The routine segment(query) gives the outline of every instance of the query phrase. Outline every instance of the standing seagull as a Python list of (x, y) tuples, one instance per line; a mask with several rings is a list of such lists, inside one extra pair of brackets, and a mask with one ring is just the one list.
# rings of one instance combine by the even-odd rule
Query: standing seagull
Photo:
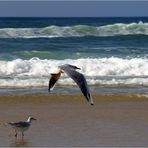
[(24, 135), (24, 133), (27, 129), (28, 131), (29, 126), (30, 127), (32, 120), (37, 120), (35, 118), (31, 117), (30, 117), (26, 120), (28, 121), (11, 122), (7, 124), (10, 124), (12, 127), (13, 128), (15, 129), (15, 137), (17, 137), (17, 133), (18, 131), (22, 133), (22, 138)]
[(76, 69), (81, 69), (77, 67), (72, 65), (66, 64), (64, 65), (62, 65), (58, 67), (60, 69), (57, 69), (57, 71), (53, 73), (51, 73), (51, 77), (49, 81), (49, 92), (54, 88), (55, 84), (60, 77), (62, 72), (63, 74), (64, 72), (75, 81), (81, 90), (87, 101), (90, 102), (91, 105), (95, 104), (93, 102), (93, 100), (89, 90), (86, 79), (85, 79), (84, 75), (76, 71)]

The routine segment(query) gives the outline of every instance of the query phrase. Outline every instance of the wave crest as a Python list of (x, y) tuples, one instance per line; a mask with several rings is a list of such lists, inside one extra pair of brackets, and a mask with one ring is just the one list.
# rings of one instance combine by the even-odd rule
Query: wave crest
[(87, 36), (104, 37), (110, 36), (129, 35), (148, 35), (148, 23), (144, 23), (140, 21), (139, 23), (132, 23), (128, 24), (118, 23), (110, 25), (102, 26), (91, 26), (85, 25), (67, 26), (62, 27), (60, 26), (50, 26), (42, 28), (6, 28), (0, 29), (0, 38), (46, 38), (65, 37), (83, 37)]

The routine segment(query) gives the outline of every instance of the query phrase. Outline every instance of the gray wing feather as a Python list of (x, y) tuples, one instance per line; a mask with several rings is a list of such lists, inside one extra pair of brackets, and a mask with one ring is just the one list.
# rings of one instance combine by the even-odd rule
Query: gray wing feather
[(30, 124), (26, 122), (21, 121), (19, 122), (11, 122), (7, 124), (10, 124), (11, 126), (20, 127), (26, 127), (30, 126)]
[(61, 68), (66, 74), (67, 72), (67, 75), (71, 77), (77, 84), (81, 90), (87, 101), (91, 103), (92, 106), (93, 104), (93, 100), (88, 87), (87, 82), (83, 74), (82, 74), (78, 72), (73, 68), (69, 67), (72, 66), (67, 64), (65, 65), (59, 66), (59, 68)]

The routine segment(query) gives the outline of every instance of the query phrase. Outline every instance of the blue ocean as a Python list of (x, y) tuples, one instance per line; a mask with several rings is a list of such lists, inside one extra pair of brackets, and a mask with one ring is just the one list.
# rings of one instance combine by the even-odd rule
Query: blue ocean
[[(116, 17), (114, 18), (110, 17), (108, 18), (0, 18), (0, 95), (25, 94), (48, 93), (48, 83), (52, 69), (63, 64), (72, 64), (81, 68), (80, 72), (84, 74), (92, 92), (96, 94), (114, 94), (118, 93), (133, 94), (148, 94), (148, 17), (125, 17), (121, 18)], [(58, 94), (80, 93), (74, 82), (65, 73), (60, 79), (53, 93)]]

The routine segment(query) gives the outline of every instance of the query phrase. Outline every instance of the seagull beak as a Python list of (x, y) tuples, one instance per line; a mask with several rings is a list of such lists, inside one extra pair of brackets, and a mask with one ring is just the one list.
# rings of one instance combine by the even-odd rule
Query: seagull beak
[(36, 120), (38, 119), (32, 118), (32, 120)]

